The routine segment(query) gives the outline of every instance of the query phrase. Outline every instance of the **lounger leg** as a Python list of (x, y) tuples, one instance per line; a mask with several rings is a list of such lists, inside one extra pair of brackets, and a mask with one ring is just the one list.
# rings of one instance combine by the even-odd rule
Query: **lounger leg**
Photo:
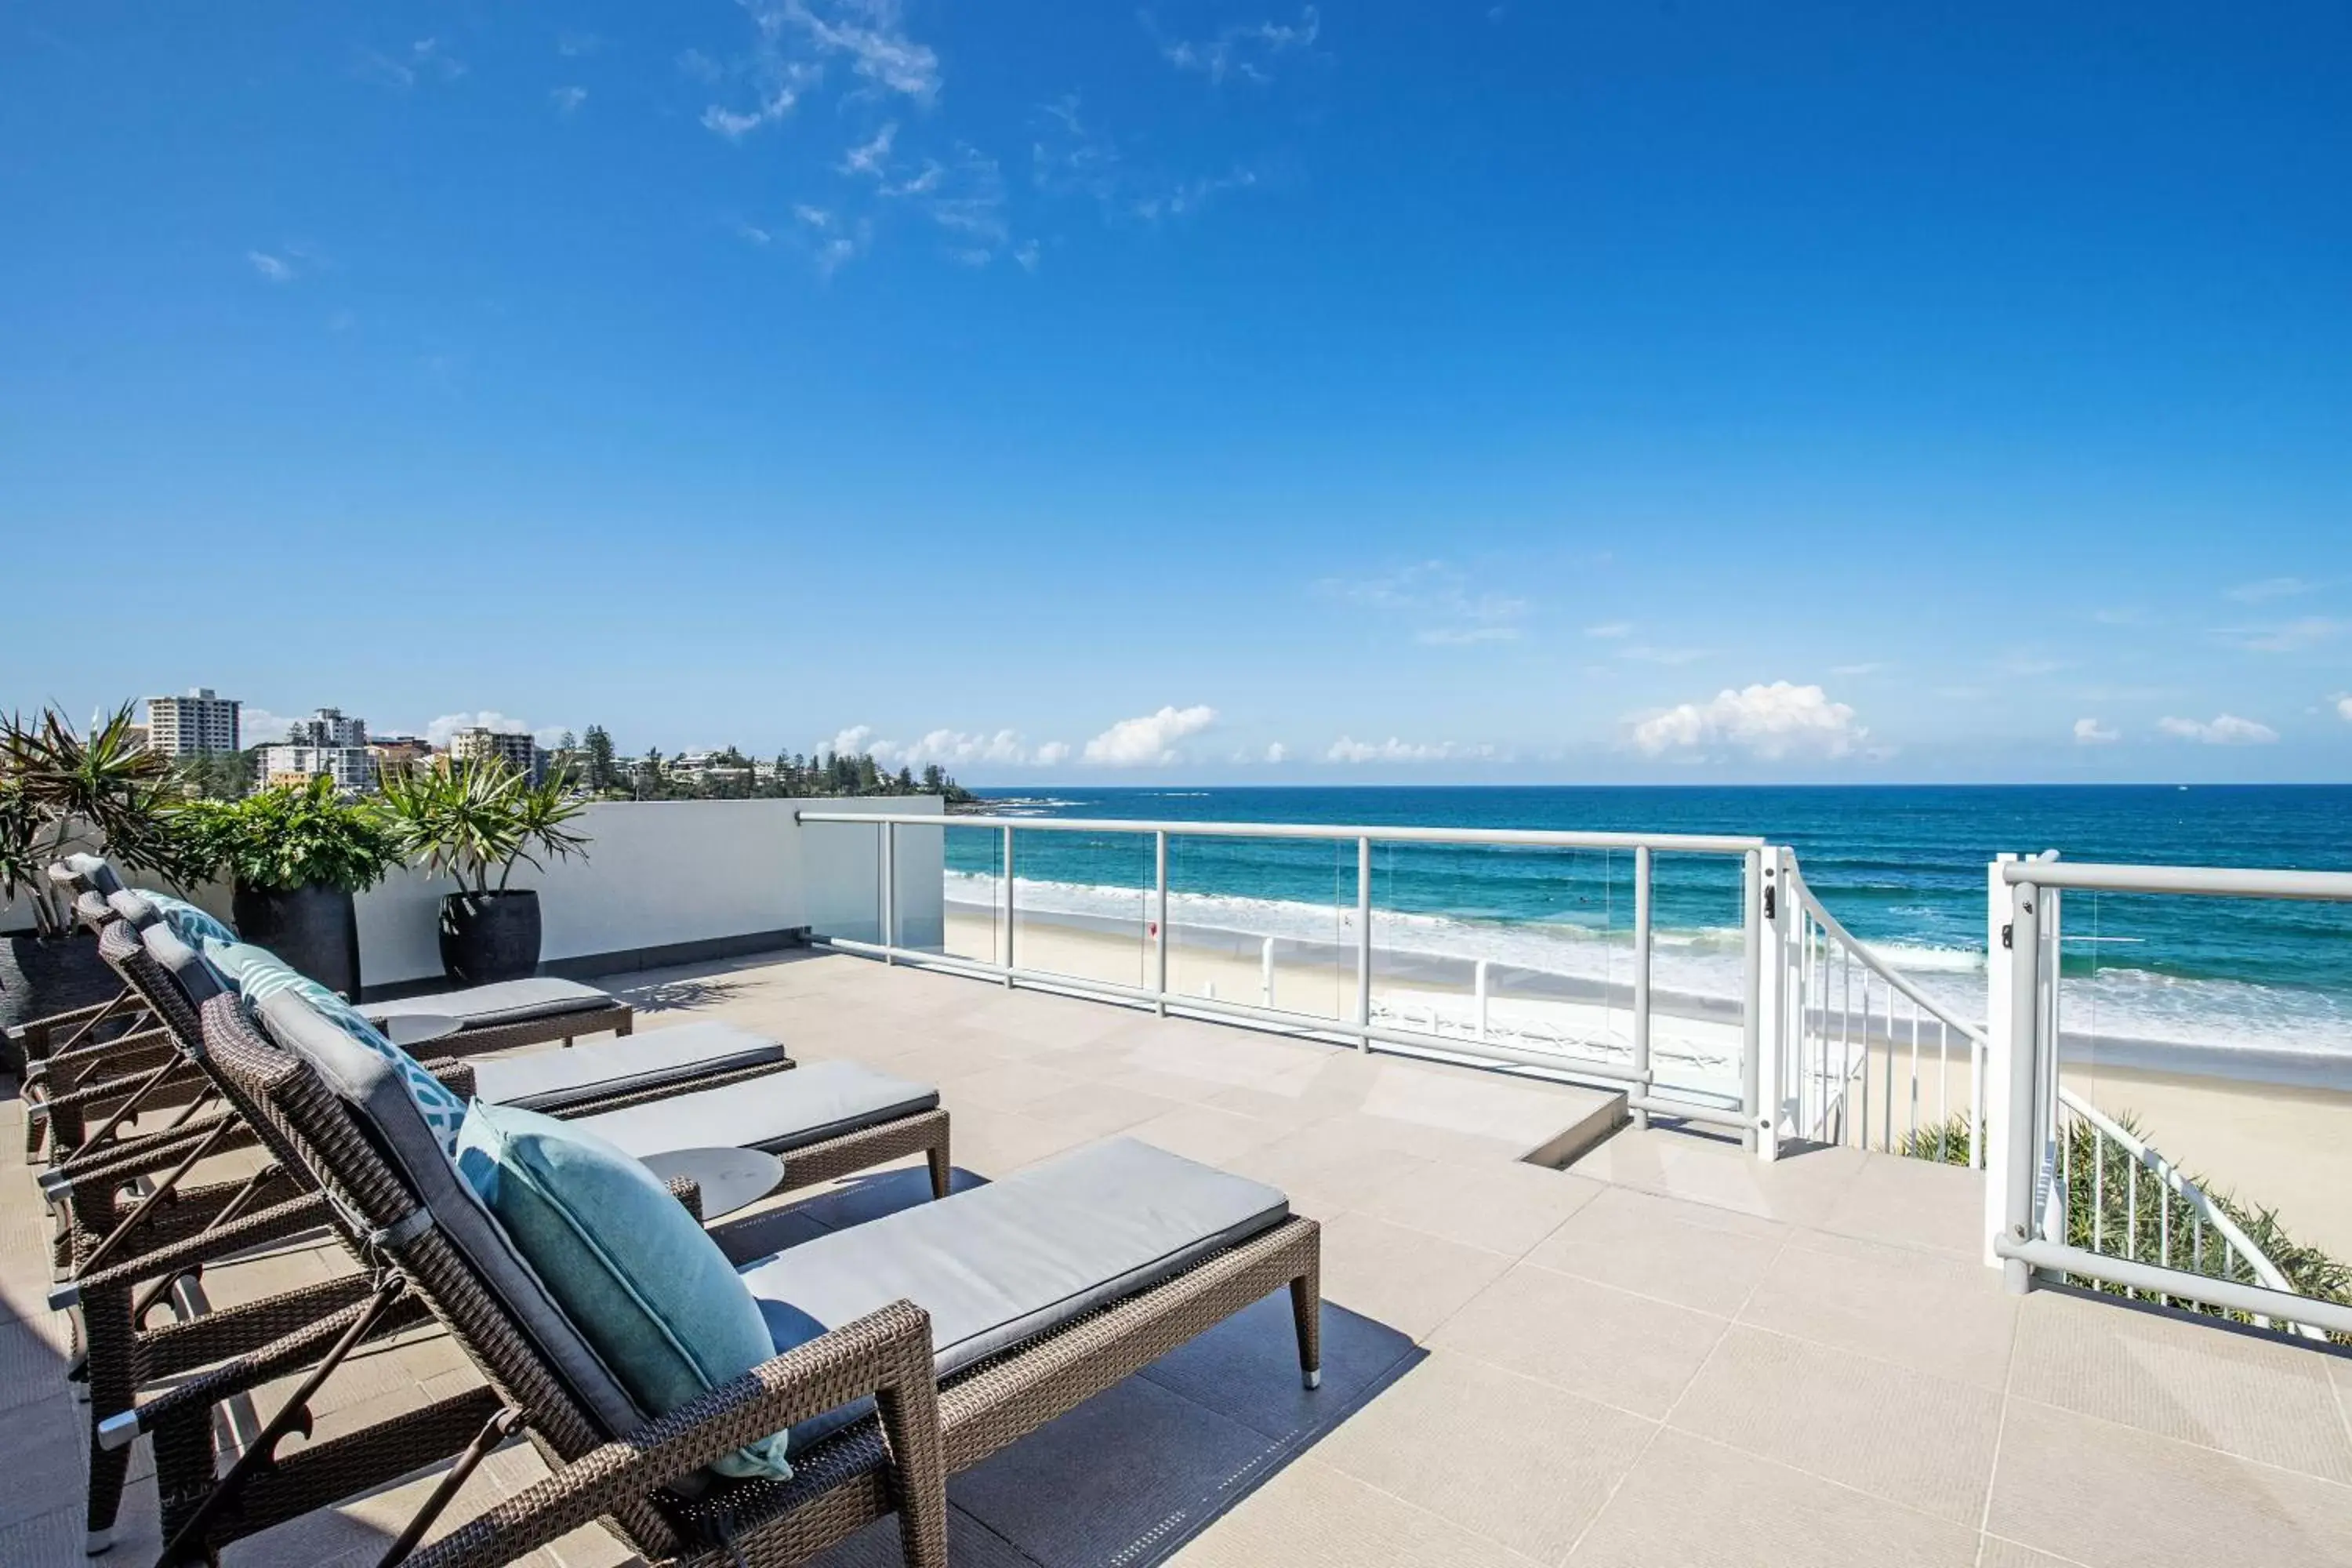
[(89, 1348), (88, 1373), (89, 1439), (86, 1551), (93, 1554), (105, 1551), (111, 1543), (131, 1452), (130, 1446), (106, 1449), (98, 1442), (98, 1424), (103, 1417), (131, 1408), (134, 1396), (131, 1372), (133, 1328), (127, 1288), (99, 1292), (80, 1301), (81, 1318)]
[(926, 1331), (910, 1353), (903, 1354), (894, 1374), (876, 1390), (877, 1408), (891, 1462), (891, 1501), (898, 1517), (905, 1568), (949, 1568), (945, 1465), (937, 1393)]
[(1303, 1384), (1307, 1390), (1319, 1389), (1321, 1375), (1319, 1354), (1319, 1256), (1304, 1274), (1289, 1282)]
[(948, 1129), (944, 1121), (940, 1127), (938, 1142), (925, 1151), (934, 1201), (946, 1198), (950, 1193), (952, 1168)]

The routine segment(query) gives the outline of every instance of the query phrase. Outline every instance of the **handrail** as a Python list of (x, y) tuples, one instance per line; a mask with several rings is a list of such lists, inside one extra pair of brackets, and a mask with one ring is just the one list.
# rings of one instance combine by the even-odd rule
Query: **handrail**
[(2034, 859), (2003, 862), (2000, 872), (2005, 883), (2060, 889), (2352, 902), (2352, 872), (2088, 863)]
[(2118, 1145), (2156, 1175), (2244, 1257), (2262, 1285), (2293, 1294), (2294, 1287), (2252, 1239), (2197, 1183), (2181, 1173), (2178, 1166), (2063, 1083), (2058, 1089), (2059, 1101), (2065, 1109), (2090, 1124), (2100, 1136)]
[(1975, 1044), (1981, 1047), (1987, 1038), (1984, 1029), (1958, 1017), (1898, 973), (1874, 950), (1854, 936), (1825, 909), (1795, 868), (1792, 856), (1789, 879), (1796, 890), (1802, 909), (1820, 925), (1860, 959), (1865, 968), (1941, 1023), (1964, 1036)]
[(1766, 840), (1752, 837), (1500, 829), (1260, 823), (1170, 819), (1058, 818), (972, 815), (796, 811), (796, 823), (887, 824), (936, 827), (1013, 829), (1021, 832), (1166, 833), (1187, 836), (1293, 839), (1368, 839), (1374, 842), (1459, 844), (1559, 848), (1631, 849), (1643, 847), (1672, 853), (1739, 855), (1765, 848)]

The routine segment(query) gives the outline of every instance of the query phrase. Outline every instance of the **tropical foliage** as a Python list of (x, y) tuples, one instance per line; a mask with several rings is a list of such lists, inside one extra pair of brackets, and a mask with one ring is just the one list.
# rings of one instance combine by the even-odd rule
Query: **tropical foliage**
[(180, 888), (202, 878), (202, 868), (188, 858), (175, 816), (184, 792), (164, 759), (144, 749), (128, 703), (80, 731), (53, 708), (29, 721), (13, 713), (0, 722), (0, 895), (27, 898), (43, 930), (62, 930), (66, 921), (45, 878), (47, 865), (75, 851), (102, 854), (121, 868), (148, 873)]
[(250, 891), (281, 891), (322, 885), (358, 893), (382, 880), (402, 859), (401, 848), (383, 813), (371, 805), (341, 798), (331, 778), (319, 775), (304, 784), (265, 789), (236, 801), (192, 800), (178, 809), (180, 828), (189, 858), (208, 876), (226, 876)]
[(538, 784), (501, 758), (388, 769), (381, 779), (378, 805), (398, 853), (435, 874), (450, 876), (475, 893), (504, 891), (518, 863), (545, 870), (542, 856), (559, 859), (585, 855), (588, 838), (565, 826), (585, 812), (586, 802), (572, 793), (567, 777), (556, 772)]

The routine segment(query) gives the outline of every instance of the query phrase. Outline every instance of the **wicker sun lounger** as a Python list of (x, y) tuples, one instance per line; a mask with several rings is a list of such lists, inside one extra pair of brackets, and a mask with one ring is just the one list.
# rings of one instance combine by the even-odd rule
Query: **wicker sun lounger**
[[(348, 1280), (152, 1331), (141, 1325), (168, 1289), (230, 1254), (336, 1221), (304, 1165), (203, 1050), (194, 1001), (215, 994), (220, 976), (163, 923), (115, 921), (100, 933), (100, 952), (173, 1033), (189, 1042), (189, 1061), (225, 1103), (152, 1146), (96, 1162), (45, 1184), (68, 1215), (73, 1281), (58, 1303), (79, 1307), (93, 1424), (90, 1525), (93, 1541), (104, 1538), (119, 1499), (126, 1451), (96, 1443), (98, 1426), (130, 1407), (134, 1391), (154, 1378), (182, 1373), (315, 1324), (349, 1306), (360, 1286)], [(777, 1191), (803, 1186), (918, 1152), (928, 1158), (934, 1192), (946, 1191), (950, 1122), (934, 1091), (845, 1064), (820, 1064), (717, 1092), (695, 1082), (613, 1086), (618, 1092), (549, 1110), (646, 1152), (734, 1141), (779, 1154), (784, 1172)], [(258, 1140), (276, 1159), (247, 1180), (173, 1188), (200, 1159)], [(478, 1074), (507, 1064), (441, 1062), (433, 1070), (461, 1099), (479, 1091)], [(125, 1195), (124, 1184), (136, 1176), (156, 1181), (170, 1201)], [(549, 1054), (567, 1067), (596, 1047)], [(658, 1031), (640, 1042), (652, 1045), (684, 1029)]]
[[(216, 1068), (304, 1158), (381, 1272), (366, 1311), (423, 1300), (489, 1380), (482, 1399), (435, 1414), (393, 1458), (421, 1468), (457, 1453), (457, 1462), (394, 1547), (393, 1559), (415, 1543), (488, 1445), (515, 1429), (528, 1434), (556, 1473), (407, 1560), (436, 1568), (502, 1564), (600, 1518), (652, 1561), (769, 1565), (798, 1563), (894, 1510), (909, 1564), (946, 1563), (945, 1475), (974, 1464), (1273, 1291), (1289, 1289), (1307, 1383), (1319, 1382), (1319, 1231), (1271, 1190), (1124, 1140), (1084, 1149), (999, 1183), (810, 1242), (746, 1279), (816, 1319), (824, 1331), (666, 1416), (643, 1416), (466, 1188), (421, 1122), (405, 1126), (397, 1100), (362, 1091), (319, 1067), (295, 998), (279, 994), (254, 1013), (228, 995), (203, 1005), (204, 1040)], [(208, 1419), (174, 1390), (124, 1421), (153, 1432), (168, 1519), (180, 1550), (204, 1550), (217, 1511)], [(689, 1498), (684, 1483), (724, 1452), (784, 1427), (796, 1428), (792, 1479), (719, 1482)], [(245, 1478), (236, 1507), (281, 1519), (311, 1494), (279, 1470)], [(220, 1368), (195, 1398), (215, 1400), (267, 1374), (272, 1350)], [(468, 1420), (481, 1424), (477, 1443), (457, 1444)], [(888, 1300), (901, 1287), (935, 1299)]]

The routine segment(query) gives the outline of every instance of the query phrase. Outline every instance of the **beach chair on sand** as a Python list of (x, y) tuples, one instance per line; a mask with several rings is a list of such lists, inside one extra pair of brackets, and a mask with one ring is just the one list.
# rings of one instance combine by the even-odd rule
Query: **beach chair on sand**
[[(1318, 1383), (1319, 1236), (1313, 1222), (1291, 1216), (1281, 1193), (1125, 1139), (1088, 1146), (977, 1189), (839, 1231), (743, 1268), (739, 1277), (785, 1347), (750, 1372), (666, 1413), (642, 1410), (430, 1135), (389, 1096), (356, 1096), (269, 1036), (299, 1037), (299, 999), (269, 997), (257, 1020), (235, 997), (217, 996), (201, 1007), (204, 1044), (217, 1069), (305, 1160), (363, 1247), (374, 1283), (353, 1314), (389, 1313), (422, 1301), (484, 1373), (489, 1386), (436, 1411), (386, 1461), (456, 1463), (389, 1553), (395, 1561), (424, 1535), (483, 1451), (511, 1431), (527, 1432), (555, 1473), (405, 1560), (436, 1568), (506, 1563), (600, 1518), (650, 1560), (712, 1565), (796, 1563), (894, 1510), (907, 1563), (946, 1563), (945, 1476), (983, 1458), (1273, 1291), (1289, 1289), (1307, 1383)], [(213, 1473), (208, 1415), (174, 1389), (120, 1424), (153, 1432), (170, 1533), (196, 1549), (223, 1508)], [(713, 1479), (704, 1468), (745, 1444), (792, 1428), (790, 1479)], [(235, 1507), (285, 1517), (287, 1473), (311, 1457), (305, 1450), (266, 1475), (227, 1478)], [(273, 1350), (225, 1364), (196, 1399), (212, 1400), (269, 1374)]]
[[(163, 921), (117, 918), (100, 931), (100, 953), (187, 1049), (187, 1059), (216, 1100), (206, 1115), (123, 1152), (50, 1172), (43, 1184), (68, 1216), (70, 1279), (52, 1303), (79, 1309), (93, 1422), (89, 1529), (101, 1542), (114, 1521), (128, 1451), (99, 1440), (106, 1419), (128, 1410), (138, 1388), (307, 1329), (347, 1309), (363, 1282), (345, 1280), (149, 1330), (146, 1312), (214, 1264), (243, 1250), (347, 1219), (317, 1189), (307, 1164), (204, 1049), (197, 1005), (226, 994), (222, 975)], [(949, 1171), (949, 1120), (934, 1090), (850, 1063), (824, 1063), (709, 1089), (695, 1082), (607, 1083), (601, 1096), (553, 1107), (642, 1155), (693, 1147), (758, 1149), (779, 1157), (782, 1192), (920, 1152), (928, 1159), (934, 1193), (944, 1193)], [(394, 1095), (414, 1106), (407, 1077), (425, 1070), (386, 1044), (362, 1045), (306, 1004), (284, 1016), (346, 1088)], [(273, 1158), (244, 1181), (182, 1184), (198, 1162), (258, 1142)], [(485, 1096), (480, 1075), (501, 1063), (440, 1062), (432, 1074), (457, 1105)], [(592, 1047), (551, 1056), (586, 1060)]]

